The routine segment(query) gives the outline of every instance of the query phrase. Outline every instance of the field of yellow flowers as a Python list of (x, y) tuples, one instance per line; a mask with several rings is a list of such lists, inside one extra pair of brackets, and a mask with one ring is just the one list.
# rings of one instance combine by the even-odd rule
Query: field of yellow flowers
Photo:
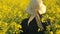
[[(23, 19), (27, 18), (29, 16), (26, 12), (26, 8), (30, 1), (31, 0), (0, 0), (0, 34), (21, 34), (19, 33), (24, 31), (18, 29), (22, 29), (22, 26), (19, 24), (21, 23)], [(54, 28), (54, 33), (56, 34), (60, 34), (60, 0), (43, 0), (43, 1), (47, 8), (47, 10), (46, 14), (43, 15), (42, 21), (45, 22), (46, 21), (45, 18), (50, 18), (51, 22), (52, 24), (53, 22)], [(53, 34), (53, 32), (50, 32), (50, 34)], [(47, 29), (48, 29), (48, 28), (47, 27)]]

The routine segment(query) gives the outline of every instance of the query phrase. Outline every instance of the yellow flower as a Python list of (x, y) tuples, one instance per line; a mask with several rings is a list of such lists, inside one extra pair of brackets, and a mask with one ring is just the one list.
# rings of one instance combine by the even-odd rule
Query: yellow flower
[(42, 23), (45, 23), (46, 21), (43, 17), (42, 19)]
[(52, 30), (50, 33), (51, 34), (53, 34)]
[(23, 26), (19, 25), (16, 27), (23, 28), (21, 27)]
[(2, 15), (0, 15), (0, 18), (2, 18)]
[(60, 34), (60, 30), (58, 30), (57, 29), (56, 34)]
[(42, 29), (38, 28), (38, 32)]

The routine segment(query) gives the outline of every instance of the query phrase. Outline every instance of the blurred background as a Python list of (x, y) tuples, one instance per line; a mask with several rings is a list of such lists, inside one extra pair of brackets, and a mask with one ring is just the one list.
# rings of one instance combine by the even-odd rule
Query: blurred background
[[(23, 30), (21, 30), (22, 29), (22, 26), (20, 24), (22, 22), (23, 19), (28, 18), (30, 16), (26, 13), (26, 9), (30, 1), (30, 0), (0, 0), (0, 34), (20, 34), (20, 32), (23, 32)], [(43, 0), (44, 4), (46, 5), (47, 8), (47, 11), (46, 14), (43, 15), (43, 17), (42, 17), (42, 22), (45, 22), (46, 21), (45, 19), (48, 18), (51, 20), (51, 22), (53, 24), (54, 28), (53, 28), (54, 29), (54, 32), (55, 34), (60, 34), (60, 0)], [(49, 31), (49, 27), (47, 27), (47, 30), (48, 30), (49, 34), (53, 34), (53, 32), (52, 31), (51, 32)], [(19, 30), (20, 29), (20, 30)]]

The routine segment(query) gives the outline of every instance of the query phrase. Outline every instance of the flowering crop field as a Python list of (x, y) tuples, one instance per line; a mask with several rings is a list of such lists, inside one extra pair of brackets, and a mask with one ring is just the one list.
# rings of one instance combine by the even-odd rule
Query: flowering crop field
[[(26, 9), (30, 1), (31, 0), (0, 0), (0, 34), (21, 34), (19, 33), (24, 31), (20, 29), (22, 29), (22, 26), (20, 25), (23, 19), (27, 18), (29, 16), (26, 12)], [(49, 34), (54, 34), (52, 33), (59, 34), (60, 34), (60, 0), (43, 0), (43, 1), (47, 8), (47, 10), (46, 14), (43, 15), (42, 22), (43, 22), (47, 21), (44, 19), (49, 18), (50, 19), (52, 24), (53, 24), (54, 28), (53, 27), (54, 32), (50, 31), (52, 32), (50, 32), (48, 27), (47, 27)]]

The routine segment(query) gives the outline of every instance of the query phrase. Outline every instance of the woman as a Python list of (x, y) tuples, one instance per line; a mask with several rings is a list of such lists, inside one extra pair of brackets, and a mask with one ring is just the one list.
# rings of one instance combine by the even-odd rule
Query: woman
[(38, 27), (40, 27), (42, 31), (43, 29), (40, 19), (39, 15), (41, 15), (45, 13), (46, 11), (46, 6), (44, 5), (42, 0), (31, 0), (30, 3), (27, 8), (26, 12), (31, 15), (28, 21), (28, 26), (30, 22), (35, 18), (37, 22)]
[[(22, 26), (23, 33), (21, 34), (44, 34), (45, 29), (46, 31), (46, 26), (49, 25), (50, 25), (50, 19), (46, 19), (49, 20), (45, 23), (43, 23), (41, 22), (42, 14), (46, 13), (46, 7), (43, 3), (42, 0), (31, 0), (29, 5), (28, 6), (26, 12), (27, 10), (27, 13), (31, 15), (30, 17), (23, 20), (21, 24)], [(38, 32), (38, 28), (42, 29)]]

